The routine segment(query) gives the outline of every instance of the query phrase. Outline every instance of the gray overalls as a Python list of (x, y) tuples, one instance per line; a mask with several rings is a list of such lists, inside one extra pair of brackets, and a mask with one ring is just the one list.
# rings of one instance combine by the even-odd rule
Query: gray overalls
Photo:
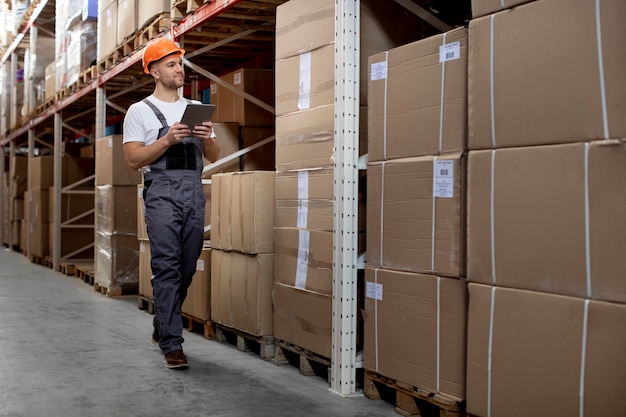
[[(172, 146), (158, 159), (150, 165), (150, 171), (144, 173), (144, 192), (145, 216), (151, 252), (152, 283), (155, 309), (154, 334), (164, 354), (181, 349), (183, 344), (181, 309), (196, 269), (196, 263), (203, 247), (205, 197), (202, 188), (201, 177), (203, 166), (201, 139), (194, 137), (187, 137), (182, 142)], [(163, 137), (169, 129), (166, 119), (158, 108), (148, 100), (144, 99), (154, 112), (163, 126), (159, 131), (158, 138)]]

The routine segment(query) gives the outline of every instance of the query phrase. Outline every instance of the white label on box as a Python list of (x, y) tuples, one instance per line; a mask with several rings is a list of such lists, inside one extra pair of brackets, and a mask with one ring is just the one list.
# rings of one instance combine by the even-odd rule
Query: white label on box
[(196, 270), (199, 271), (204, 271), (205, 269), (205, 264), (204, 260), (200, 259), (198, 260), (197, 261)]
[(111, 27), (112, 25), (112, 13), (110, 8), (108, 8), (106, 12), (105, 23), (106, 21), (106, 27)]
[(384, 62), (373, 63), (371, 66), (371, 81), (386, 79), (387, 77), (387, 67), (388, 69), (387, 61), (382, 61)]
[(311, 52), (300, 54), (300, 67), (299, 90), (299, 96), (298, 105), (299, 111), (310, 108), (311, 77)]
[(382, 284), (380, 284), (372, 282), (367, 282), (366, 289), (366, 296), (373, 299), (378, 300), (382, 300), (383, 298), (383, 288)]
[(309, 179), (308, 171), (298, 171), (298, 202), (297, 225), (298, 228), (307, 228), (308, 218), (308, 201)]
[(145, 253), (146, 251), (146, 246), (144, 241), (141, 241), (140, 244), (140, 251), (141, 253)]
[(234, 74), (234, 85), (240, 85), (242, 81), (241, 80), (242, 76), (241, 72), (238, 72)]
[(439, 62), (441, 63), (452, 60), (460, 59), (460, 42), (457, 41), (452, 43), (446, 44), (439, 47)]
[(210, 87), (210, 93), (213, 95), (217, 94), (218, 89), (218, 85), (216, 84), (211, 84)]
[(305, 289), (306, 287), (308, 269), (309, 257), (310, 231), (305, 230), (299, 230), (299, 239), (298, 252), (297, 267), (295, 281), (295, 286), (298, 288)]
[(108, 141), (108, 147), (111, 148), (113, 147), (113, 138), (109, 138)]
[(450, 198), (454, 198), (454, 161), (444, 160), (443, 161), (435, 160), (433, 165), (434, 169), (433, 174), (433, 197)]

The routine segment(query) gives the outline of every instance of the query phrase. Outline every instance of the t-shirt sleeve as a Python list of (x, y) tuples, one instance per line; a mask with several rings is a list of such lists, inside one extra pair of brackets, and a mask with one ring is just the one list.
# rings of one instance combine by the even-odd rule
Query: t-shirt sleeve
[(144, 126), (144, 122), (141, 116), (141, 112), (138, 106), (139, 103), (135, 103), (129, 107), (124, 119), (123, 128), (123, 143), (134, 142), (146, 142), (146, 132)]

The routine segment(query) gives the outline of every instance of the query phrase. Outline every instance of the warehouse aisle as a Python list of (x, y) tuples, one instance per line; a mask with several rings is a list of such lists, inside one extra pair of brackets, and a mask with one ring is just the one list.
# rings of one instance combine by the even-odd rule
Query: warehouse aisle
[(207, 340), (200, 334), (185, 332), (185, 351), (192, 367), (186, 371), (167, 370), (163, 365), (163, 355), (149, 342), (152, 316), (138, 309), (135, 297), (110, 298), (102, 295), (80, 280), (31, 263), (22, 254), (0, 249), (0, 416), (7, 417), (191, 416), (261, 417), (266, 416), (396, 416), (392, 405), (383, 401), (372, 401), (363, 397), (343, 398), (331, 393), (322, 378), (301, 376), (297, 368), (290, 366), (279, 367), (261, 360), (257, 354), (240, 352), (233, 345)]

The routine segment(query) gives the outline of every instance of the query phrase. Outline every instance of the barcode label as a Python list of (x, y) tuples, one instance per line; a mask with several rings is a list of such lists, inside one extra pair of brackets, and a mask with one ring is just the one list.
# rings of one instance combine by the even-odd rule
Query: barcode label
[(442, 63), (447, 61), (459, 59), (461, 55), (460, 50), (460, 42), (455, 42), (446, 44), (439, 47), (439, 62)]
[(454, 198), (454, 161), (446, 160), (435, 160), (433, 168), (433, 197), (448, 198)]
[(383, 297), (383, 288), (382, 284), (375, 283), (371, 282), (367, 282), (366, 289), (366, 297), (369, 298), (382, 301)]

